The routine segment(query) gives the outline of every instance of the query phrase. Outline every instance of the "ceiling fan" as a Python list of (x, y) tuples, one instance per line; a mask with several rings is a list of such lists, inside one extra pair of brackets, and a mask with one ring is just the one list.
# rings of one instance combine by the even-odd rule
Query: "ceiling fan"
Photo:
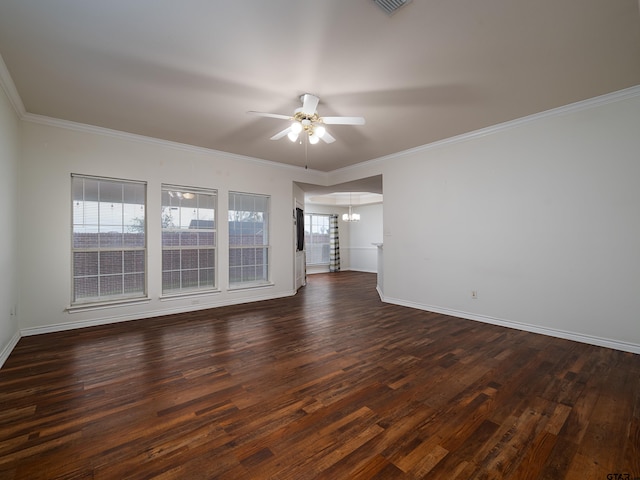
[(293, 142), (297, 141), (300, 134), (304, 132), (308, 135), (309, 143), (316, 144), (321, 139), (327, 143), (333, 143), (336, 139), (327, 132), (325, 125), (364, 125), (366, 120), (362, 117), (334, 116), (320, 117), (316, 110), (319, 102), (319, 97), (306, 93), (300, 96), (302, 107), (297, 108), (294, 112), (293, 116), (278, 114), (252, 111), (246, 112), (251, 114), (260, 116), (287, 120), (292, 122), (290, 126), (272, 136), (270, 140), (277, 140), (286, 136)]

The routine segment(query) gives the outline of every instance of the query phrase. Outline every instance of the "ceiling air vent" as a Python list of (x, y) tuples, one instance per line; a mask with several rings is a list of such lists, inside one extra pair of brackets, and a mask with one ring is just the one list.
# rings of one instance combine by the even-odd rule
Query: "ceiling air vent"
[(375, 4), (376, 4), (388, 14), (391, 15), (400, 8), (410, 2), (412, 0), (373, 0)]

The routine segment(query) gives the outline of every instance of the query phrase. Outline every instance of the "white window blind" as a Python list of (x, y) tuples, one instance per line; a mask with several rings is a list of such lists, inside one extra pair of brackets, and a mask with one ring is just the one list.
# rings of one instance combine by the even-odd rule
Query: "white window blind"
[(217, 191), (186, 187), (162, 185), (162, 294), (167, 294), (212, 289), (216, 288), (216, 250), (217, 236), (216, 215)]
[(230, 286), (248, 286), (269, 283), (269, 209), (270, 197), (263, 195), (229, 192), (229, 201), (228, 223), (229, 231), (229, 278)]
[(80, 304), (141, 297), (146, 295), (146, 184), (139, 182), (72, 175), (72, 304)]

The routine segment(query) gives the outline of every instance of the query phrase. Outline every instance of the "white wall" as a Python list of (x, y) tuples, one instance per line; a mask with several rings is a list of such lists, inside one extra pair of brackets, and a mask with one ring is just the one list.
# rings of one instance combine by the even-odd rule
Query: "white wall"
[[(640, 353), (640, 129), (640, 87), (628, 91), (575, 106), (380, 160), (332, 174), (342, 176), (342, 181), (383, 173), (384, 182), (384, 293), (386, 301), (588, 342)], [(473, 290), (478, 291), (478, 299), (470, 298)]]
[(0, 205), (2, 205), (2, 225), (0, 231), (0, 366), (2, 365), (19, 339), (18, 313), (18, 289), (17, 285), (18, 271), (18, 221), (19, 217), (18, 188), (18, 164), (20, 148), (19, 120), (4, 91), (0, 87)]
[[(637, 319), (640, 308), (640, 190), (637, 183), (640, 178), (640, 87), (627, 93), (523, 120), (330, 173), (326, 175), (197, 149), (179, 148), (127, 136), (107, 135), (16, 120), (4, 97), (0, 97), (0, 185), (9, 225), (19, 224), (19, 235), (0, 232), (2, 271), (10, 273), (0, 281), (0, 347), (6, 348), (16, 336), (16, 320), (6, 315), (18, 297), (20, 326), (26, 334), (294, 294), (293, 263), (292, 181), (331, 185), (380, 174), (384, 177), (384, 301), (640, 352), (640, 330)], [(272, 260), (274, 287), (236, 292), (226, 292), (226, 257), (219, 255), (221, 293), (180, 300), (160, 300), (160, 223), (159, 218), (160, 186), (162, 182), (217, 188), (220, 197), (219, 212), (225, 212), (228, 190), (262, 193), (272, 196)], [(70, 297), (70, 196), (69, 177), (72, 172), (148, 181), (150, 303), (70, 314), (66, 310)], [(226, 252), (226, 231), (221, 224), (219, 252)], [(351, 244), (352, 228), (341, 228), (342, 241)], [(20, 241), (19, 263), (15, 261), (17, 237)], [(471, 299), (471, 290), (478, 291), (478, 300)], [(324, 213), (308, 206), (307, 212)]]
[(364, 205), (351, 208), (353, 212), (361, 214), (361, 221), (347, 224), (350, 231), (350, 241), (348, 246), (350, 253), (350, 270), (377, 273), (377, 247), (371, 243), (383, 243), (383, 204), (374, 204), (372, 205)]
[[(294, 181), (318, 182), (317, 172), (200, 149), (174, 146), (126, 135), (94, 132), (89, 128), (60, 128), (54, 125), (27, 121), (23, 124), (24, 146), (21, 162), (20, 214), (22, 219), (20, 231), (21, 299), (21, 327), (24, 335), (169, 313), (290, 295), (294, 294), (294, 237), (292, 186)], [(234, 291), (227, 291), (228, 261), (226, 255), (228, 245), (226, 223), (220, 221), (218, 236), (218, 277), (219, 293), (161, 300), (160, 189), (162, 183), (213, 188), (218, 190), (218, 210), (221, 217), (226, 215), (229, 191), (236, 191), (271, 195), (270, 233), (272, 286)], [(70, 255), (70, 178), (71, 173), (147, 181), (148, 263), (148, 303), (69, 313), (67, 309), (71, 299)]]

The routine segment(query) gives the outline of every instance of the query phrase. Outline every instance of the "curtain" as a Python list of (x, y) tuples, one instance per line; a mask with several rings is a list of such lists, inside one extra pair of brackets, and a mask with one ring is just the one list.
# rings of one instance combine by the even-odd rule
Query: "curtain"
[(304, 214), (302, 209), (296, 207), (296, 228), (297, 240), (296, 251), (300, 251), (304, 250)]
[(330, 249), (329, 253), (330, 257), (329, 272), (340, 272), (340, 249), (339, 245), (338, 222), (338, 215), (332, 214), (330, 217), (330, 227), (329, 231), (330, 237)]

